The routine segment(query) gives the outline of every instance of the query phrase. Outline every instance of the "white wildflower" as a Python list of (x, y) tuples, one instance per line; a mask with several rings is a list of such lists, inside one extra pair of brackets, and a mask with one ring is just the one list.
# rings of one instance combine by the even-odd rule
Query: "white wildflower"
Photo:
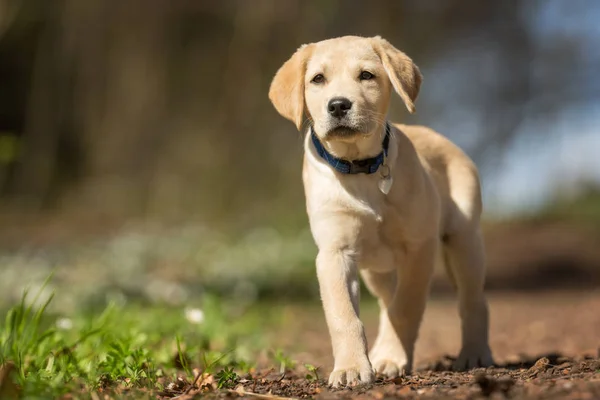
[(62, 330), (69, 330), (73, 328), (73, 323), (71, 319), (67, 318), (60, 318), (56, 320), (56, 327)]
[(186, 308), (185, 311), (185, 316), (187, 320), (191, 323), (196, 324), (200, 324), (204, 321), (205, 317), (204, 313), (201, 309), (197, 308)]

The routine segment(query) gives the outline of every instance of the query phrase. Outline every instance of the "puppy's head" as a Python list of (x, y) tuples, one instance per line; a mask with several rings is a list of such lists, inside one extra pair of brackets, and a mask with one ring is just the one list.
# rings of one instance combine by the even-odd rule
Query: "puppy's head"
[(414, 102), (418, 94), (422, 78), (419, 69), (410, 58), (379, 36), (370, 38), (346, 36), (301, 46), (277, 72), (271, 84), (269, 97), (279, 113), (296, 124), (297, 128), (301, 129), (305, 113), (311, 122), (317, 135), (325, 140), (353, 141), (360, 137), (374, 133), (384, 125), (392, 88), (398, 93), (411, 113), (415, 110)]

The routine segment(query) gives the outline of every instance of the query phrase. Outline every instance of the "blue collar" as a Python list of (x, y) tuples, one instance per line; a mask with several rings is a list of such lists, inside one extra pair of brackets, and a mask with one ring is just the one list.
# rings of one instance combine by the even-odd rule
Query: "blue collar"
[(328, 164), (338, 172), (344, 174), (358, 174), (360, 173), (371, 174), (375, 173), (384, 162), (385, 157), (387, 157), (390, 137), (390, 128), (389, 123), (386, 123), (386, 130), (382, 145), (383, 149), (381, 153), (375, 157), (359, 160), (355, 160), (349, 161), (338, 158), (329, 153), (322, 144), (315, 133), (312, 127), (310, 129), (311, 138), (317, 152)]

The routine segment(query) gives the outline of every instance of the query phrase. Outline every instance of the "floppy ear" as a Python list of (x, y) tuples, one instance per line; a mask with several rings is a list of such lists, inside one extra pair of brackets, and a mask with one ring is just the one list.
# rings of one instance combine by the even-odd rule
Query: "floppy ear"
[(311, 44), (301, 46), (283, 66), (278, 70), (271, 83), (269, 94), (269, 98), (278, 112), (287, 119), (295, 123), (298, 130), (301, 130), (303, 119), (305, 103), (304, 96), (304, 81), (307, 62), (313, 50), (313, 46)]
[(379, 56), (382, 62), (388, 76), (395, 90), (402, 99), (410, 113), (415, 113), (415, 108), (414, 103), (418, 95), (422, 80), (422, 76), (419, 69), (406, 54), (397, 49), (386, 40), (379, 36), (373, 37), (373, 48)]

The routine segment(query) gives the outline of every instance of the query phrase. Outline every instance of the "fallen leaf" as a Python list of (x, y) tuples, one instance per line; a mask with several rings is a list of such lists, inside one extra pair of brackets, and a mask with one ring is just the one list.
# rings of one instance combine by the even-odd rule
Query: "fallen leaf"
[(18, 388), (15, 384), (11, 378), (11, 373), (15, 370), (15, 366), (13, 362), (8, 362), (0, 367), (0, 399), (5, 399), (10, 400), (19, 398), (19, 392)]

